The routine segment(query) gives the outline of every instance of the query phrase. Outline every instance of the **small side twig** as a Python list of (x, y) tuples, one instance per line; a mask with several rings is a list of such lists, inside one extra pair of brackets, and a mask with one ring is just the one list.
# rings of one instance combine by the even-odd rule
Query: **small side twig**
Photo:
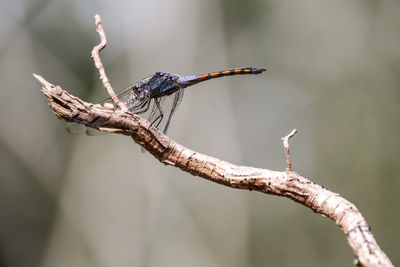
[(292, 170), (292, 166), (290, 157), (289, 140), (291, 138), (297, 133), (297, 129), (293, 129), (287, 136), (280, 138), (282, 139), (285, 151), (287, 164), (287, 168), (286, 170), (287, 172), (291, 172)]
[(100, 57), (100, 51), (104, 48), (106, 47), (107, 42), (105, 33), (103, 29), (102, 24), (101, 18), (97, 13), (94, 18), (95, 18), (96, 31), (98, 32), (100, 39), (100, 43), (96, 46), (93, 49), (91, 54), (95, 64), (96, 68), (97, 68), (100, 75), (100, 78), (103, 84), (111, 98), (117, 107), (119, 107), (122, 111), (126, 111), (127, 110), (126, 105), (122, 102), (120, 102), (115, 93), (106, 74), (105, 70)]

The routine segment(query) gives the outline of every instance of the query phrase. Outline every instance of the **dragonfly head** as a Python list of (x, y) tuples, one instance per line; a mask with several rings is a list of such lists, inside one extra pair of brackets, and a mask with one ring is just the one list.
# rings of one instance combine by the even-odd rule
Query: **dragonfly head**
[(135, 101), (142, 101), (147, 98), (148, 98), (149, 93), (143, 90), (137, 90), (135, 91), (134, 89), (133, 93), (133, 97)]
[(147, 86), (144, 86), (148, 81), (150, 77), (149, 77), (142, 80), (140, 80), (136, 82), (132, 85), (132, 91), (133, 97), (135, 101), (141, 101), (148, 97), (149, 92), (144, 88)]

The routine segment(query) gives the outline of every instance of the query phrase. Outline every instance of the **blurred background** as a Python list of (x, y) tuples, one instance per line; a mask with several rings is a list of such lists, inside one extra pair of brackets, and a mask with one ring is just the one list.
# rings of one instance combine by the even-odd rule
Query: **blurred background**
[(109, 45), (101, 55), (114, 88), (123, 88), (134, 81), (161, 71), (189, 75), (242, 66), (266, 67), (268, 71), (258, 76), (238, 76), (213, 80), (188, 88), (170, 127), (169, 136), (188, 148), (238, 164), (281, 170), (285, 170), (285, 158), (280, 138), (296, 128), (300, 131), (290, 144), (295, 171), (352, 201), (365, 216), (379, 244), (395, 265), (400, 265), (399, 242), (400, 162), (399, 158), (400, 104), (400, 2), (396, 0), (381, 1), (361, 0), (348, 1), (208, 0), (110, 1), (19, 0), (0, 2), (0, 76), (1, 86), (0, 109), (0, 266), (312, 266), (353, 266), (353, 255), (341, 230), (331, 221), (288, 199), (224, 187), (161, 164), (138, 147), (130, 138), (112, 134), (93, 137), (66, 134), (65, 122), (56, 120), (31, 73), (36, 73), (87, 101), (96, 102), (106, 97), (90, 56), (91, 48), (99, 42), (92, 18), (97, 13), (101, 14)]

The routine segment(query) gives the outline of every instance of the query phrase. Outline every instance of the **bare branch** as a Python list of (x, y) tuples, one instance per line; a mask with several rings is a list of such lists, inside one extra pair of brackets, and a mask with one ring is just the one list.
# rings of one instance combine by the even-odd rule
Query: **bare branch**
[(293, 171), (285, 172), (235, 165), (188, 149), (170, 139), (155, 128), (147, 121), (137, 115), (119, 110), (111, 110), (98, 105), (85, 102), (63, 90), (58, 86), (54, 86), (38, 75), (34, 75), (43, 87), (42, 92), (48, 99), (50, 108), (59, 119), (80, 123), (103, 131), (116, 133), (131, 136), (133, 140), (147, 150), (162, 163), (177, 167), (193, 175), (233, 188), (258, 191), (263, 193), (287, 197), (311, 209), (315, 212), (332, 219), (346, 234), (349, 244), (357, 258), (360, 265), (365, 266), (393, 266), (385, 254), (380, 248), (376, 242), (365, 219), (354, 205), (337, 194), (326, 189), (312, 182)]
[(95, 16), (95, 20), (96, 30), (98, 33), (100, 37), (100, 43), (96, 46), (93, 49), (91, 54), (95, 64), (96, 68), (97, 68), (100, 75), (100, 78), (103, 84), (111, 98), (117, 107), (119, 107), (121, 110), (126, 111), (127, 109), (124, 103), (119, 101), (111, 85), (107, 76), (103, 65), (100, 56), (100, 51), (104, 48), (106, 47), (107, 42), (105, 33), (103, 29), (101, 19), (100, 17), (97, 13)]

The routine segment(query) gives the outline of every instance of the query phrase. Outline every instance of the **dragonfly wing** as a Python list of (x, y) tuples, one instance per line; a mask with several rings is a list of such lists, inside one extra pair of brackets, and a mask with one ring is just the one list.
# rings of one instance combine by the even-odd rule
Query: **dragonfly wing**
[[(117, 98), (121, 101), (126, 103), (133, 100), (132, 87), (133, 86), (129, 86), (116, 94)], [(106, 103), (113, 103), (113, 102), (110, 96), (99, 103), (100, 104), (102, 105)]]
[[(100, 135), (105, 133), (101, 132), (93, 128), (87, 127), (85, 125), (77, 123), (72, 122), (68, 122), (66, 126), (66, 129), (68, 133), (73, 134), (84, 134), (91, 136)], [(133, 102), (132, 87), (132, 86), (126, 88), (117, 94), (118, 99), (126, 103), (130, 101)], [(103, 105), (106, 103), (113, 103), (112, 99), (109, 97), (100, 102), (99, 104)]]
[(181, 88), (181, 89), (177, 91), (174, 95), (174, 96), (171, 108), (167, 119), (165, 127), (163, 131), (166, 134), (168, 130), (169, 125), (173, 115), (175, 112), (177, 108), (181, 102), (184, 94), (184, 89)]
[(86, 127), (82, 124), (75, 123), (71, 122), (68, 122), (66, 126), (66, 129), (68, 133), (73, 134), (80, 134), (85, 133), (86, 129)]
[[(152, 124), (158, 128), (163, 120), (163, 117), (160, 117), (161, 114), (160, 109), (161, 107), (161, 109), (164, 114), (164, 108), (163, 110), (164, 102), (167, 99), (164, 97), (160, 97), (162, 98), (158, 98), (157, 100), (160, 106), (160, 108), (158, 106), (156, 103), (156, 99), (150, 99), (151, 103), (147, 120)], [(156, 120), (159, 120), (157, 123)]]
[[(66, 126), (66, 131), (71, 134), (85, 134), (90, 136), (99, 135), (103, 133), (93, 128), (87, 127), (85, 125), (77, 123), (72, 122), (68, 122)], [(133, 101), (132, 89), (131, 91), (132, 86), (126, 88), (117, 94), (117, 97), (121, 100), (119, 101), (128, 102), (131, 98)], [(106, 99), (105, 99), (98, 104), (104, 105), (106, 103), (113, 103), (112, 99), (110, 97)]]
[[(132, 85), (117, 93), (117, 99), (118, 97), (119, 101), (124, 102), (127, 106), (130, 105), (134, 105), (133, 93), (132, 88), (133, 85)], [(104, 105), (105, 103), (109, 103), (114, 104), (114, 102), (111, 98), (110, 96), (99, 103), (100, 105)]]
[[(146, 112), (146, 111), (148, 107), (147, 103), (148, 99), (140, 100), (135, 99), (133, 89), (135, 88), (139, 88), (148, 81), (151, 77), (147, 77), (147, 78), (135, 82), (126, 88), (116, 94), (117, 98), (122, 102), (125, 103), (129, 111), (136, 114), (140, 114)], [(114, 103), (110, 97), (100, 102), (99, 104), (112, 103), (115, 107)]]
[(168, 129), (171, 119), (173, 115), (180, 103), (183, 97), (183, 91), (185, 90), (181, 89), (171, 95), (162, 97), (157, 99), (159, 102), (160, 107), (163, 114), (162, 118), (160, 118), (161, 113), (156, 103), (155, 102), (155, 98), (152, 102), (148, 120), (151, 123), (159, 129), (166, 133)]
[(69, 134), (85, 134), (89, 136), (96, 136), (106, 134), (105, 132), (102, 132), (94, 128), (88, 127), (82, 124), (72, 122), (68, 122), (66, 126), (66, 129)]
[(86, 135), (91, 136), (97, 136), (107, 134), (107, 132), (103, 132), (94, 128), (88, 127), (87, 126), (85, 133)]

